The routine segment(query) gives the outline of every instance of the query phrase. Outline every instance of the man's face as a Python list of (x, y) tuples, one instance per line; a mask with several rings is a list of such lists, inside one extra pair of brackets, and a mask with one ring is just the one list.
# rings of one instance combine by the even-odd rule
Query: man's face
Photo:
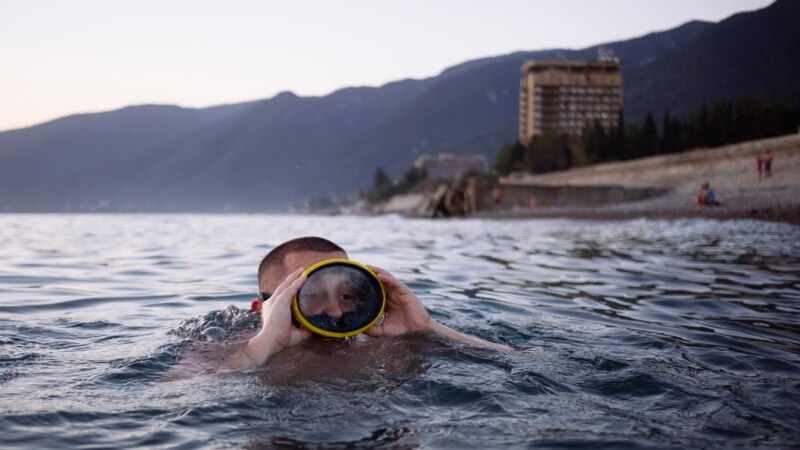
[(305, 295), (300, 299), (305, 301), (300, 303), (301, 311), (306, 315), (312, 315), (325, 314), (332, 315), (329, 310), (334, 305), (345, 304), (345, 312), (352, 311), (355, 306), (353, 303), (355, 299), (352, 286), (348, 285), (348, 277), (341, 273), (320, 271), (314, 274), (313, 282), (307, 283), (303, 286)]
[(283, 262), (283, 267), (278, 267), (272, 270), (268, 270), (263, 279), (259, 280), (259, 284), (261, 292), (273, 293), (283, 280), (290, 274), (302, 267), (307, 268), (318, 262), (334, 258), (347, 259), (347, 254), (343, 252), (332, 252), (328, 253), (309, 251), (301, 251), (299, 252), (293, 252), (286, 255)]

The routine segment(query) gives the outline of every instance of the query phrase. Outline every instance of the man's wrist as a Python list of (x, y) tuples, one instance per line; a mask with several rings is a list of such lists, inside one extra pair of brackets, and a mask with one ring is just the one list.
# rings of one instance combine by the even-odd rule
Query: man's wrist
[(432, 318), (431, 317), (427, 325), (427, 331), (428, 331), (440, 334), (446, 334), (446, 330), (448, 330), (449, 329)]
[(514, 350), (509, 346), (503, 344), (487, 341), (483, 339), (454, 330), (431, 319), (431, 323), (429, 330), (439, 334), (439, 335), (451, 340), (464, 342), (502, 350)]
[(260, 332), (258, 334), (249, 340), (244, 350), (246, 355), (255, 363), (259, 365), (266, 363), (269, 358), (280, 350), (273, 338)]

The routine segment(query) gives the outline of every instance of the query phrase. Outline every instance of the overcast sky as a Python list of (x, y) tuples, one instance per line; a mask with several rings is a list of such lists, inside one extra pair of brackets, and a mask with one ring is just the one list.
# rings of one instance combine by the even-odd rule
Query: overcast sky
[(158, 0), (0, 0), (0, 131), (27, 126), (70, 114), (110, 110), (133, 104), (155, 103), (197, 107), (265, 98), (288, 89), (300, 95), (324, 95), (345, 86), (378, 86), (395, 79), (432, 77), (449, 66), (480, 57), (547, 48), (580, 48), (668, 29), (694, 19), (718, 21), (737, 12), (763, 8), (772, 0), (550, 0), (546, 1), (498, 0), (488, 1), (454, 0), (337, 1), (329, 0), (192, 0), (180, 1)]

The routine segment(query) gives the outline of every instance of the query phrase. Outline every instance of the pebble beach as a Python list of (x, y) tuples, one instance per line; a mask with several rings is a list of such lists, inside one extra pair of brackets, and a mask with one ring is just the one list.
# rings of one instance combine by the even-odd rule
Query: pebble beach
[[(621, 185), (627, 187), (654, 187), (667, 189), (665, 194), (639, 201), (584, 207), (569, 207), (529, 208), (482, 212), (475, 215), (482, 217), (561, 217), (595, 219), (666, 218), (702, 217), (725, 219), (738, 219), (751, 218), (800, 224), (800, 133), (712, 149), (696, 150), (680, 154), (659, 156), (624, 162), (604, 164), (561, 172), (526, 177), (516, 182), (543, 185)], [(697, 206), (692, 202), (702, 182), (709, 182), (721, 206)], [(774, 157), (771, 176), (758, 177), (755, 157), (768, 148)]]

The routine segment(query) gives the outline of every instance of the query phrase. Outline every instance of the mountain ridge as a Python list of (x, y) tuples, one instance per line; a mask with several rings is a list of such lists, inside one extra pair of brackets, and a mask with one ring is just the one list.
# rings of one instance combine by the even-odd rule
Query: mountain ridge
[[(761, 10), (736, 15), (717, 23), (690, 21), (676, 27), (630, 39), (594, 45), (583, 49), (554, 49), (514, 52), (467, 61), (447, 68), (432, 78), (395, 80), (378, 87), (344, 87), (323, 96), (301, 97), (287, 90), (267, 99), (200, 109), (189, 109), (168, 105), (143, 105), (102, 113), (66, 117), (32, 127), (0, 133), (0, 211), (27, 211), (280, 211), (321, 195), (342, 195), (369, 184), (377, 167), (396, 177), (421, 153), (482, 153), (491, 161), (502, 142), (516, 140), (520, 68), (527, 59), (595, 59), (598, 48), (610, 48), (623, 62), (626, 118), (636, 122), (648, 110), (660, 114), (665, 104), (674, 115), (685, 113), (716, 92), (732, 96), (751, 95), (769, 98), (775, 93), (755, 89), (749, 80), (739, 80), (742, 90), (723, 89), (727, 72), (717, 73), (704, 60), (712, 44), (726, 51), (712, 60), (732, 67), (729, 71), (736, 74), (737, 55), (717, 41), (736, 43), (751, 28), (775, 40), (800, 35), (791, 24), (800, 19), (800, 11), (787, 0), (780, 0)], [(767, 62), (786, 68), (773, 82), (794, 101), (791, 79), (800, 79), (800, 69), (780, 59), (783, 53), (794, 54), (792, 49), (764, 46)], [(698, 95), (687, 76), (698, 78), (704, 94)], [(764, 21), (779, 23), (775, 30), (764, 30)], [(700, 68), (680, 66), (691, 63)]]

